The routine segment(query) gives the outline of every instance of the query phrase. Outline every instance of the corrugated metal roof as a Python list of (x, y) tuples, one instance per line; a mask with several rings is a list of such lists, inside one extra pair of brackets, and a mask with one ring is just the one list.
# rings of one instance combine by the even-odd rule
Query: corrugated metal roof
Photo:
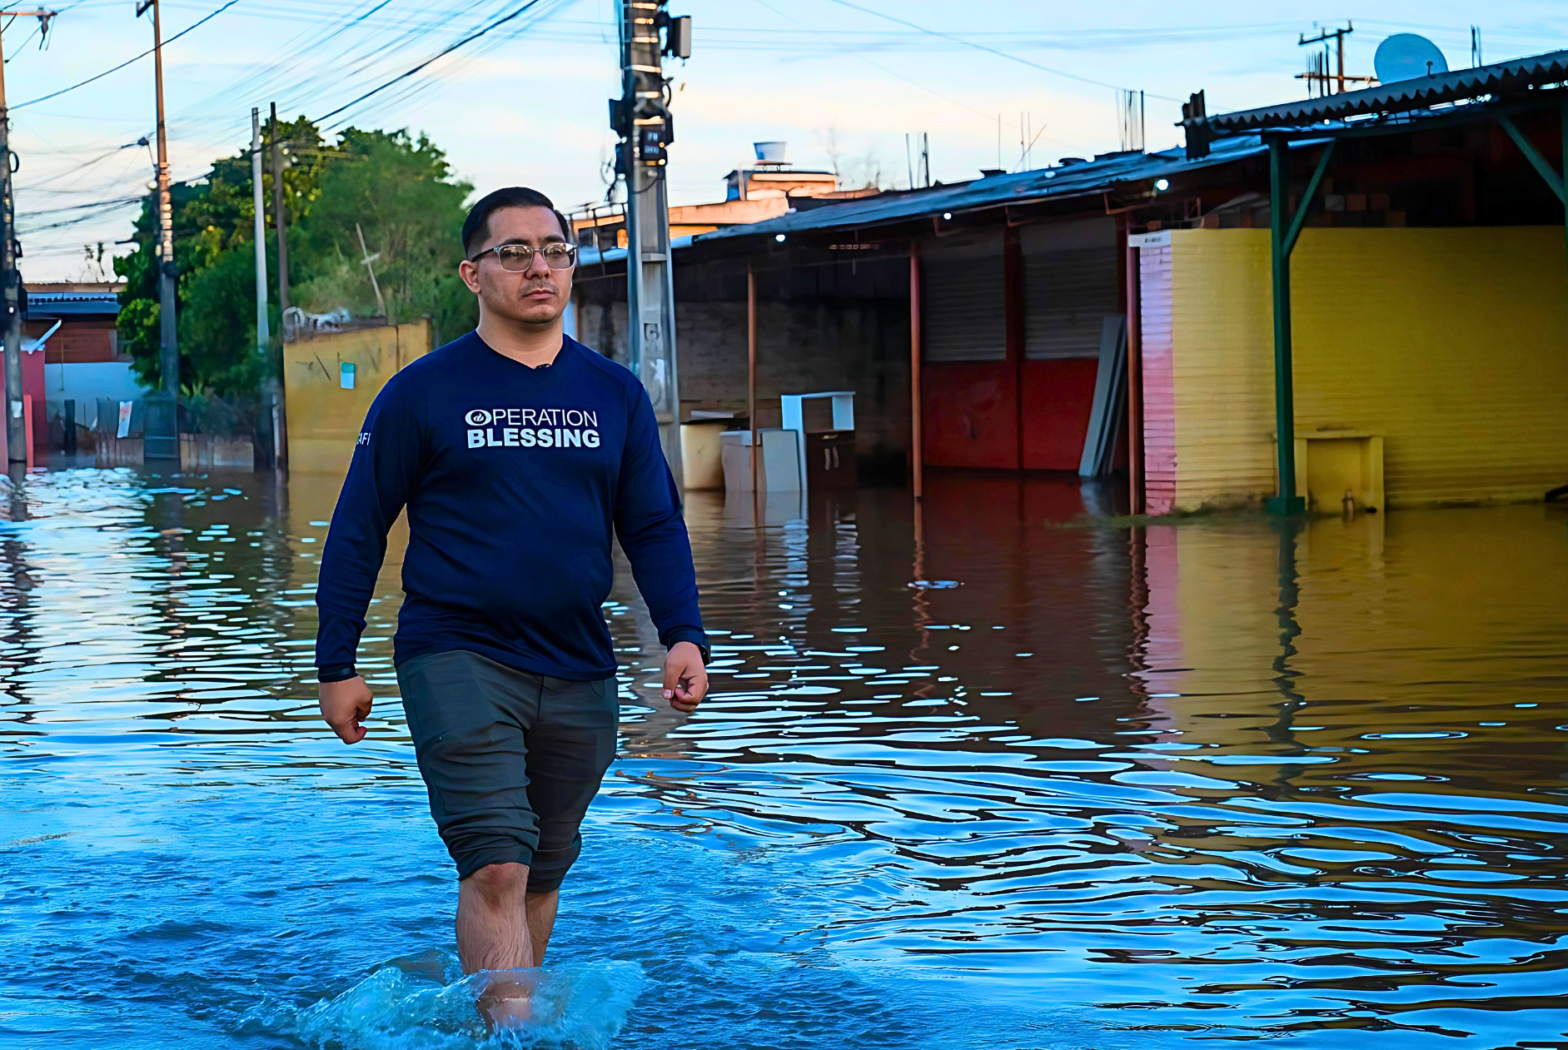
[(1211, 131), (1226, 134), (1253, 132), (1267, 128), (1297, 128), (1369, 114), (1405, 113), (1437, 105), (1527, 89), (1532, 86), (1568, 80), (1568, 50), (1560, 50), (1531, 57), (1376, 86), (1369, 88), (1278, 105), (1182, 121), (1189, 128), (1206, 125)]
[(694, 243), (704, 243), (729, 237), (778, 234), (815, 229), (850, 228), (876, 225), (950, 211), (958, 213), (1009, 204), (1103, 193), (1126, 183), (1150, 181), (1251, 156), (1266, 149), (1259, 140), (1233, 139), (1218, 145), (1208, 157), (1189, 161), (1180, 148), (1157, 153), (1120, 155), (1063, 167), (992, 176), (950, 186), (890, 193), (787, 214), (755, 224), (725, 228), (694, 237)]
[[(773, 236), (825, 229), (863, 228), (948, 212), (959, 213), (1043, 200), (1098, 194), (1128, 183), (1145, 182), (1234, 161), (1267, 150), (1258, 138), (1235, 137), (1216, 143), (1209, 156), (1189, 161), (1181, 149), (1145, 154), (1124, 154), (1067, 166), (992, 176), (954, 185), (895, 192), (792, 212), (758, 223), (734, 226), (673, 241), (673, 249), (738, 237)], [(579, 265), (595, 265), (625, 259), (626, 249), (611, 249), (601, 254), (590, 247), (579, 251)]]
[(26, 314), (31, 319), (57, 319), (67, 317), (94, 316), (116, 316), (120, 308), (117, 295), (111, 292), (28, 292)]

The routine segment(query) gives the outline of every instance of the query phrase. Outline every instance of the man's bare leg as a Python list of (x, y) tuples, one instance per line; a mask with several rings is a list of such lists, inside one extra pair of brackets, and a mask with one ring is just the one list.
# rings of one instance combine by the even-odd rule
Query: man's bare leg
[(525, 900), (528, 930), (533, 950), (534, 965), (542, 966), (554, 924), (559, 900), (559, 889), (539, 893), (527, 892)]
[[(466, 975), (482, 970), (503, 970), (535, 967), (535, 946), (530, 934), (527, 886), (529, 866), (515, 863), (487, 865), (460, 882), (456, 932), (461, 965)], [(516, 981), (497, 981), (486, 987), (477, 1004), (487, 1021), (501, 1028), (528, 1019), (531, 1015), (529, 1000), (530, 988)], [(554, 907), (548, 911), (552, 925)], [(536, 894), (541, 898), (552, 895)]]

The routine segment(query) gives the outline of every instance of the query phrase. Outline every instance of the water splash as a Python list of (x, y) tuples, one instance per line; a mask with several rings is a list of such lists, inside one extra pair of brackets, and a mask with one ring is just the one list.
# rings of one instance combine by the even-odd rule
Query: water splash
[(432, 952), (412, 960), (393, 960), (339, 994), (304, 1007), (271, 998), (245, 1014), (241, 1029), (289, 1036), (321, 1050), (466, 1050), (479, 1045), (546, 1050), (607, 1050), (623, 1026), (646, 981), (641, 967), (632, 962), (618, 961), (570, 964), (537, 972), (533, 999), (534, 1021), (523, 1027), (489, 1035), (474, 1005), (489, 975), (479, 974), (447, 981), (458, 969), (450, 954)]

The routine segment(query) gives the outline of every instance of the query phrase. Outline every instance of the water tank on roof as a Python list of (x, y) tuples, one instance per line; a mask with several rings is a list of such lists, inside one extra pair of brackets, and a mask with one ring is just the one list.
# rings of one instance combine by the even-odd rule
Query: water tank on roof
[(1384, 84), (1420, 78), (1448, 72), (1449, 68), (1445, 56), (1430, 40), (1417, 34), (1401, 33), (1386, 38), (1377, 48), (1374, 58), (1374, 67), (1378, 80)]
[(786, 162), (787, 141), (764, 141), (754, 143), (757, 162), (781, 164)]

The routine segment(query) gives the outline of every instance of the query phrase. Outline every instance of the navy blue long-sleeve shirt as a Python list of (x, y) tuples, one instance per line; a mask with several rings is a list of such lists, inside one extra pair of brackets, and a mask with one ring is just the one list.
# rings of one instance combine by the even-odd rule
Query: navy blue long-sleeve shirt
[(317, 595), (320, 621), (316, 647), (317, 668), (351, 666), (384, 554), (388, 529), (406, 506), (410, 529), (395, 650), (397, 663), (428, 653), (463, 649), (535, 673), (577, 681), (611, 677), (617, 667), (601, 606), (612, 586), (612, 534), (618, 537), (665, 646), (687, 639), (705, 648), (689, 541), (648, 396), (632, 373), (568, 338), (550, 366), (533, 369), (492, 350), (473, 332), (408, 365), (389, 380), (372, 405), (358, 440), (323, 551)]

